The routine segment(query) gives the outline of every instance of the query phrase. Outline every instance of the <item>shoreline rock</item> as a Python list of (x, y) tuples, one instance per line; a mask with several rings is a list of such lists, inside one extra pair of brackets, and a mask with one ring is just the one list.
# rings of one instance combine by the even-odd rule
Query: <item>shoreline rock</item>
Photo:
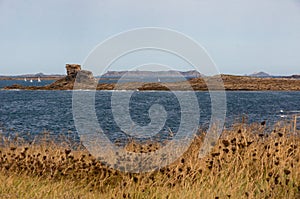
[(93, 77), (93, 73), (89, 71), (83, 70), (81, 70), (81, 66), (77, 64), (66, 64), (66, 71), (67, 75), (65, 77), (61, 78), (50, 84), (45, 86), (24, 86), (16, 84), (9, 86), (5, 87), (4, 90), (11, 90), (15, 89), (24, 90), (71, 90), (75, 87), (74, 86), (75, 81), (79, 83), (79, 85), (82, 84), (88, 84), (88, 85), (96, 83), (96, 79)]

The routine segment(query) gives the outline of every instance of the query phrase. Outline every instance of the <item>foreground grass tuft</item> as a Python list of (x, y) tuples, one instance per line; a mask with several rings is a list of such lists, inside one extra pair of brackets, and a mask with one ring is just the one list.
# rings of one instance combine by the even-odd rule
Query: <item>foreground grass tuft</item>
[[(171, 165), (152, 172), (140, 174), (134, 174), (113, 170), (97, 160), (84, 149), (72, 150), (66, 147), (47, 142), (43, 144), (33, 145), (8, 143), (0, 149), (0, 198), (7, 198), (300, 198), (300, 134), (288, 125), (278, 125), (271, 130), (267, 130), (265, 125), (257, 124), (248, 125), (242, 124), (236, 124), (230, 129), (225, 130), (211, 152), (202, 159), (197, 158), (202, 142), (204, 133), (196, 137), (189, 150)], [(156, 150), (161, 146), (154, 143), (143, 144), (131, 143), (126, 146), (127, 151), (144, 152)]]

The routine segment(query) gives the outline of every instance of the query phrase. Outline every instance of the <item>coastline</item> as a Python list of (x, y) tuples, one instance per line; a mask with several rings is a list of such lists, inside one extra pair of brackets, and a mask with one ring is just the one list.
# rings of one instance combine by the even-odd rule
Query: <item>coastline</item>
[[(185, 81), (171, 82), (160, 82), (159, 77), (157, 81), (158, 82), (141, 82), (135, 81), (120, 83), (99, 83), (99, 78), (94, 78), (92, 71), (82, 70), (81, 65), (75, 64), (66, 64), (66, 76), (60, 77), (55, 76), (55, 82), (45, 86), (25, 86), (16, 84), (2, 88), (5, 90), (74, 90), (72, 89), (78, 90), (127, 90), (150, 91), (166, 91), (170, 90), (175, 91), (206, 91), (210, 90), (243, 91), (300, 91), (300, 79), (298, 76), (284, 77), (264, 77), (242, 76), (224, 74), (212, 76), (203, 76), (199, 73), (195, 74), (195, 71), (185, 72), (179, 72), (189, 76), (179, 76), (182, 77), (191, 77), (192, 74), (196, 77)], [(142, 71), (128, 73), (130, 77), (136, 77), (148, 75), (149, 76), (159, 76), (160, 74)], [(179, 77), (177, 72), (169, 71), (163, 75), (169, 74), (173, 77)], [(102, 75), (108, 79), (110, 79), (106, 76), (112, 72)], [(119, 79), (115, 75), (112, 79)], [(123, 72), (117, 72), (122, 75), (119, 78), (122, 76)]]
[(11, 80), (24, 80), (24, 78), (29, 79), (27, 80), (31, 79), (35, 79), (40, 78), (40, 80), (54, 80), (54, 81), (59, 79), (63, 77), (63, 75), (61, 76), (49, 76), (45, 77), (33, 76), (15, 77), (0, 77), (0, 81)]
[[(282, 78), (264, 78), (243, 76), (225, 75), (221, 75), (224, 84), (224, 88), (221, 88), (213, 83), (216, 79), (216, 76), (210, 77), (196, 78), (188, 80), (184, 82), (149, 82), (145, 83), (141, 82), (114, 83), (100, 83), (96, 85), (94, 79), (92, 83), (89, 81), (77, 85), (85, 90), (129, 90), (150, 91), (166, 91), (170, 90), (179, 91), (207, 91), (208, 89), (207, 84), (209, 84), (209, 90), (213, 90), (240, 91), (300, 91), (300, 79)], [(4, 87), (2, 90), (73, 90), (75, 81), (75, 78), (68, 78), (68, 75), (62, 78), (57, 80), (53, 83), (49, 85), (43, 86), (24, 86), (15, 84), (11, 86)]]

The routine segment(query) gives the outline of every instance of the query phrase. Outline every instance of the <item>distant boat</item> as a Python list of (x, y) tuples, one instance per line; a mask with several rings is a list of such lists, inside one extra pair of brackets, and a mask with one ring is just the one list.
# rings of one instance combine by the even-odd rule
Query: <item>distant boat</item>
[(38, 82), (41, 82), (41, 80), (38, 76)]
[(160, 78), (158, 76), (158, 82), (161, 82)]
[(27, 82), (27, 80), (28, 79), (24, 78), (24, 81)]
[(33, 81), (31, 78), (30, 82), (32, 83)]

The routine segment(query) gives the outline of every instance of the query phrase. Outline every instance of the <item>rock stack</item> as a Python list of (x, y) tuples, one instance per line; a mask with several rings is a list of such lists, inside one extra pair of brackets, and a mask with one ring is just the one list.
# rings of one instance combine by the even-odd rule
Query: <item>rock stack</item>
[(85, 70), (81, 70), (81, 65), (75, 64), (66, 64), (66, 66), (67, 76), (59, 80), (58, 80), (50, 85), (48, 86), (52, 89), (57, 89), (68, 90), (73, 89), (75, 81), (76, 79), (76, 83), (82, 84), (86, 84), (84, 85), (80, 85), (84, 87), (87, 83), (90, 86), (96, 83), (96, 79), (93, 77), (93, 73), (89, 71)]
[(15, 84), (15, 85), (5, 87), (4, 89), (10, 90), (11, 89), (33, 90), (72, 90), (74, 87), (75, 80), (76, 80), (77, 86), (76, 86), (79, 90), (80, 88), (85, 89), (89, 89), (89, 88), (93, 89), (96, 87), (97, 83), (96, 79), (93, 77), (93, 73), (89, 71), (83, 70), (81, 70), (81, 66), (77, 64), (66, 64), (66, 69), (67, 75), (64, 77), (56, 81), (49, 85), (43, 86), (24, 86)]
[(71, 81), (75, 79), (76, 77), (76, 82), (81, 83), (86, 83), (91, 81), (95, 81), (95, 78), (93, 77), (93, 73), (89, 71), (85, 70), (81, 70), (81, 65), (75, 64), (66, 64), (67, 75), (66, 78)]
[(68, 76), (71, 80), (72, 79), (76, 78), (77, 73), (80, 71), (81, 71), (81, 65), (75, 64), (66, 64), (67, 78)]

